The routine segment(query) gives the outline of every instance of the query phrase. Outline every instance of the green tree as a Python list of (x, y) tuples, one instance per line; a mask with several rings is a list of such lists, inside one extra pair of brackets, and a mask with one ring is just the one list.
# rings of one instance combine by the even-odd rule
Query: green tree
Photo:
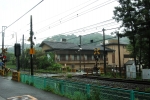
[(114, 17), (113, 18), (118, 22), (122, 22), (122, 25), (119, 27), (124, 27), (124, 29), (123, 34), (129, 38), (131, 46), (133, 47), (132, 49), (132, 53), (134, 57), (136, 63), (136, 58), (141, 59), (142, 63), (143, 63), (145, 68), (149, 66), (150, 69), (150, 66), (150, 33), (149, 35), (150, 29), (150, 5), (150, 0), (120, 0), (118, 1), (120, 5), (121, 6), (115, 7), (114, 13)]

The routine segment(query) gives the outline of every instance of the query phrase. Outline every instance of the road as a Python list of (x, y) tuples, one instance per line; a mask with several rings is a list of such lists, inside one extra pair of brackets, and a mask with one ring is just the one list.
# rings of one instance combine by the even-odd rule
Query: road
[(13, 81), (12, 82), (11, 77), (6, 77), (0, 76), (0, 100), (5, 100), (10, 97), (19, 96), (26, 95), (30, 95), (38, 99), (39, 100), (68, 100), (70, 99), (54, 94), (50, 92), (48, 92), (41, 90), (29, 85), (24, 84), (20, 82)]

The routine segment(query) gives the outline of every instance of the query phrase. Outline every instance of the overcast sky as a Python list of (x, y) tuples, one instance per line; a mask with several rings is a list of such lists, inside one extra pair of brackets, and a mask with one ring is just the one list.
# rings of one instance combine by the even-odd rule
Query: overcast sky
[[(115, 6), (119, 6), (117, 0), (42, 0), (0, 0), (0, 26), (9, 26), (5, 31), (5, 40), (4, 44), (7, 45), (14, 45), (16, 41), (16, 35), (17, 37), (17, 42), (21, 44), (22, 40), (23, 33), (25, 36), (25, 42), (28, 43), (26, 40), (27, 39), (29, 38), (30, 22), (30, 15), (32, 15), (33, 23), (33, 29), (34, 35), (36, 38), (35, 42), (37, 43), (41, 43), (43, 39), (59, 34), (66, 34), (64, 35), (70, 34), (83, 35), (98, 31), (100, 31), (104, 28), (107, 29), (114, 28), (118, 26), (120, 26), (113, 20), (111, 20), (113, 16), (113, 11)], [(17, 22), (16, 20), (26, 13), (28, 11), (35, 6), (36, 5), (37, 5), (36, 7), (20, 19)], [(110, 31), (105, 31), (105, 33), (110, 35)], [(2, 43), (2, 38), (0, 38), (0, 46)], [(99, 24), (102, 22), (105, 21), (107, 22)], [(12, 34), (15, 34), (13, 39)], [(42, 2), (38, 5), (37, 4), (40, 2)], [(86, 27), (89, 26), (92, 25), (91, 27)], [(116, 30), (111, 30), (111, 31), (115, 31)], [(107, 21), (105, 20), (109, 20), (111, 21)], [(1, 31), (0, 31), (1, 33), (2, 29), (1, 27)], [(16, 22), (13, 24), (11, 23)], [(1, 36), (3, 35), (0, 33)], [(79, 29), (81, 30), (76, 30)]]

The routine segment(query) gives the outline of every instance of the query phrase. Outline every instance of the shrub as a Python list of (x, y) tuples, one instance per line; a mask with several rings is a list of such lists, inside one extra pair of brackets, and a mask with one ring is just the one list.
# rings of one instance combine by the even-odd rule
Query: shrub
[(72, 78), (72, 74), (67, 74), (67, 78)]

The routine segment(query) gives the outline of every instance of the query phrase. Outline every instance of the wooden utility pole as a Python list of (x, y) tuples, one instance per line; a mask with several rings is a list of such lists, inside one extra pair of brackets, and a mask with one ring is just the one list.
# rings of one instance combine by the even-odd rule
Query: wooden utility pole
[(121, 34), (117, 33), (118, 39), (118, 52), (119, 64), (119, 74), (121, 78), (121, 67), (120, 54), (120, 41), (119, 37), (120, 39), (120, 35)]
[[(33, 38), (32, 40), (33, 36), (32, 25), (32, 14), (30, 17), (30, 47), (31, 45), (30, 51), (33, 51)], [(30, 52), (30, 58), (31, 70), (31, 75), (35, 75), (33, 73), (33, 53)]]
[(104, 28), (102, 29), (103, 33), (103, 45), (104, 49), (103, 53), (104, 57), (104, 74), (106, 74), (106, 57), (105, 44), (105, 31), (104, 33), (105, 29)]

